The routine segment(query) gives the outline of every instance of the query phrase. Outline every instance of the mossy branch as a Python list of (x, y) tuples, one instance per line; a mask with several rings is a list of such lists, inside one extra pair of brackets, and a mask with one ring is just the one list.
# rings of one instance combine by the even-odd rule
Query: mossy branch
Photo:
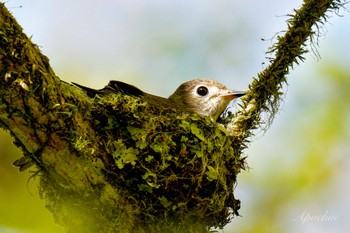
[(60, 80), (49, 66), (48, 60), (23, 32), (21, 28), (2, 3), (0, 6), (0, 127), (9, 131), (14, 138), (16, 145), (22, 149), (25, 157), (16, 164), (23, 168), (32, 161), (38, 168), (41, 182), (41, 192), (57, 222), (65, 226), (69, 232), (208, 232), (210, 227), (223, 227), (234, 215), (238, 215), (239, 201), (234, 198), (233, 191), (237, 175), (244, 167), (244, 160), (240, 154), (253, 129), (259, 127), (262, 122), (260, 117), (263, 112), (269, 113), (271, 120), (278, 109), (282, 86), (286, 81), (285, 76), (293, 65), (301, 60), (307, 38), (313, 35), (312, 27), (325, 20), (325, 14), (329, 9), (337, 10), (341, 5), (340, 1), (329, 1), (315, 0), (305, 2), (288, 23), (288, 31), (270, 51), (275, 57), (268, 68), (258, 75), (251, 85), (249, 94), (244, 98), (242, 108), (232, 122), (223, 126), (197, 116), (172, 110), (159, 110), (137, 98), (119, 94), (93, 99), (88, 98), (82, 91)]
[[(236, 134), (240, 142), (248, 142), (253, 133), (254, 129), (260, 128), (264, 129), (270, 125), (275, 115), (278, 111), (283, 94), (282, 88), (287, 82), (286, 76), (295, 64), (299, 64), (300, 61), (304, 61), (303, 55), (308, 52), (307, 45), (308, 40), (313, 44), (313, 37), (318, 36), (319, 26), (325, 23), (327, 18), (327, 12), (332, 11), (336, 13), (348, 2), (340, 0), (305, 0), (300, 9), (295, 10), (294, 14), (289, 15), (290, 19), (287, 21), (288, 29), (283, 36), (277, 36), (277, 41), (268, 51), (270, 65), (257, 75), (249, 87), (250, 91), (242, 100), (242, 109), (236, 113), (236, 117), (228, 126), (231, 132)], [(241, 143), (241, 149), (245, 148), (244, 143)]]
[(178, 113), (171, 109), (159, 110), (137, 98), (119, 94), (111, 95), (101, 98), (92, 99), (79, 89), (59, 80), (50, 67), (47, 59), (22, 31), (20, 27), (4, 6), (0, 5), (0, 126), (9, 131), (14, 138), (16, 145), (22, 149), (24, 157), (15, 164), (24, 169), (32, 161), (39, 169), (38, 174), (41, 181), (41, 192), (57, 222), (63, 225), (71, 232), (207, 232), (209, 227), (220, 227), (225, 225), (239, 209), (239, 201), (234, 198), (233, 191), (237, 173), (244, 167), (244, 161), (239, 155), (235, 154), (230, 146), (233, 139), (223, 127), (219, 127), (208, 119), (203, 119), (199, 116)]

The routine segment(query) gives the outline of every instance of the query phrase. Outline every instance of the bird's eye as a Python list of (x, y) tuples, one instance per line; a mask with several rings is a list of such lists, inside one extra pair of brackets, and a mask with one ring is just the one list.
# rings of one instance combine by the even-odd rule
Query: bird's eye
[(201, 86), (197, 88), (197, 94), (201, 96), (204, 96), (208, 94), (208, 88), (204, 86)]

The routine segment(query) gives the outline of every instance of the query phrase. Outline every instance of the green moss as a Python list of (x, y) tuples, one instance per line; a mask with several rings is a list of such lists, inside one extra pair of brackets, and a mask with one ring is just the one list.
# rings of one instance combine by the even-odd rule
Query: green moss
[(233, 216), (238, 210), (240, 202), (233, 197), (233, 188), (236, 181), (236, 176), (244, 166), (244, 159), (234, 154), (231, 145), (233, 138), (221, 127), (207, 119), (195, 115), (181, 114), (169, 109), (156, 109), (139, 99), (117, 94), (96, 99), (96, 104), (91, 114), (91, 120), (94, 124), (95, 130), (99, 132), (100, 140), (102, 145), (99, 149), (106, 152), (95, 155), (103, 160), (110, 181), (130, 199), (142, 203), (139, 218), (145, 224), (150, 224), (156, 219), (161, 222), (176, 222), (181, 225), (183, 215), (207, 228), (212, 227), (223, 227)]

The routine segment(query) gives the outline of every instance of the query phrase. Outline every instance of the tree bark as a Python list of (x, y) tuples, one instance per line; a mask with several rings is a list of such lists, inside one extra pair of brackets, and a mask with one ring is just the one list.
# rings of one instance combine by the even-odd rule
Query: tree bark
[(92, 99), (79, 89), (60, 80), (50, 67), (48, 60), (23, 32), (21, 28), (2, 3), (0, 5), (0, 126), (6, 130), (13, 136), (15, 144), (23, 151), (24, 157), (16, 164), (24, 169), (32, 162), (37, 166), (41, 193), (56, 221), (71, 232), (208, 232), (211, 227), (224, 227), (234, 215), (238, 215), (240, 204), (233, 194), (237, 174), (246, 167), (242, 154), (253, 131), (263, 123), (260, 117), (263, 112), (267, 113), (271, 122), (278, 109), (278, 104), (281, 98), (281, 88), (291, 67), (303, 59), (302, 54), (306, 52), (305, 43), (314, 33), (311, 27), (325, 21), (326, 10), (338, 10), (342, 1), (313, 0), (305, 1), (303, 5), (288, 22), (288, 30), (269, 51), (275, 56), (268, 67), (254, 79), (238, 113), (228, 117), (219, 124), (193, 114), (182, 113), (169, 109), (158, 109), (144, 102), (139, 98), (118, 94)]

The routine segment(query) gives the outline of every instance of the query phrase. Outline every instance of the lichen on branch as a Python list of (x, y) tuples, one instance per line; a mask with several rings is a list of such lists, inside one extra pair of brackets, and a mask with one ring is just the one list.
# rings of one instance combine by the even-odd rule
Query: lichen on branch
[[(341, 0), (305, 0), (300, 8), (295, 10), (293, 14), (287, 15), (290, 17), (287, 21), (287, 29), (283, 35), (277, 35), (277, 42), (270, 47), (267, 53), (269, 57), (269, 63), (268, 67), (259, 73), (253, 80), (249, 87), (250, 90), (242, 100), (241, 110), (236, 113), (236, 117), (228, 126), (231, 132), (235, 132), (237, 136), (240, 135), (242, 141), (248, 141), (253, 134), (253, 130), (258, 128), (265, 129), (272, 123), (275, 115), (278, 111), (283, 94), (283, 88), (287, 83), (286, 75), (288, 75), (293, 66), (304, 60), (304, 54), (308, 52), (307, 45), (308, 39), (311, 43), (317, 41), (318, 31), (321, 25), (326, 23), (328, 12), (336, 13), (348, 2)], [(242, 149), (246, 148), (243, 145)]]
[(5, 8), (4, 4), (0, 4), (0, 127), (8, 130), (13, 137), (16, 145), (22, 149), (25, 158), (19, 164), (31, 161), (37, 166), (41, 181), (40, 190), (57, 222), (65, 226), (69, 232), (208, 232), (211, 227), (224, 227), (238, 212), (241, 203), (234, 197), (234, 187), (237, 181), (237, 174), (246, 167), (242, 153), (254, 129), (263, 126), (262, 113), (267, 114), (269, 124), (278, 110), (282, 94), (281, 90), (286, 81), (286, 76), (293, 65), (303, 60), (303, 54), (307, 52), (305, 45), (308, 38), (315, 34), (312, 29), (325, 22), (327, 10), (336, 10), (342, 6), (341, 1), (314, 0), (304, 2), (303, 6), (288, 20), (288, 29), (284, 36), (279, 36), (276, 44), (270, 48), (272, 58), (270, 65), (255, 78), (250, 86), (250, 91), (243, 100), (242, 107), (232, 118), (223, 119), (222, 125), (193, 114), (183, 113), (169, 109), (158, 109), (139, 98), (120, 94), (110, 95), (103, 97), (90, 98), (82, 91), (60, 80), (49, 66), (48, 60), (23, 32), (21, 28)]

